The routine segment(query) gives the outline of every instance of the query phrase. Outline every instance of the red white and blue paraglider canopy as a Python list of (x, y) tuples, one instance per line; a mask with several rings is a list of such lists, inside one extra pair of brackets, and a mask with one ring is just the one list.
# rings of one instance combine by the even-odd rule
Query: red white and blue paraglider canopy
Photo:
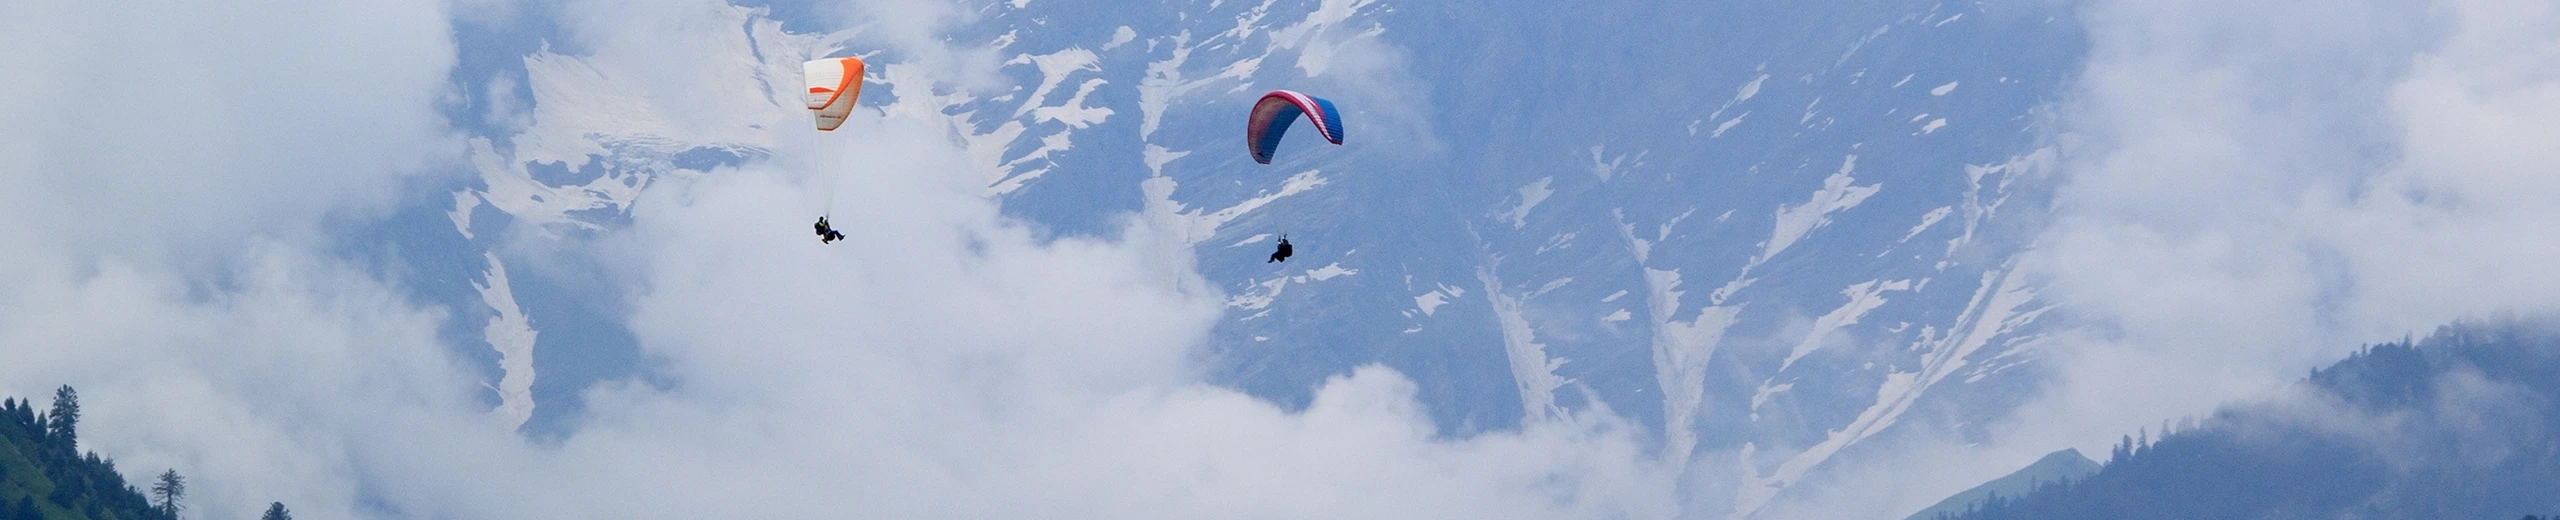
[(1247, 139), (1250, 151), (1257, 163), (1270, 164), (1275, 151), (1287, 129), (1303, 114), (1321, 135), (1329, 142), (1338, 145), (1343, 143), (1343, 129), (1339, 113), (1330, 101), (1287, 90), (1276, 90), (1262, 97), (1252, 111), (1247, 130)]

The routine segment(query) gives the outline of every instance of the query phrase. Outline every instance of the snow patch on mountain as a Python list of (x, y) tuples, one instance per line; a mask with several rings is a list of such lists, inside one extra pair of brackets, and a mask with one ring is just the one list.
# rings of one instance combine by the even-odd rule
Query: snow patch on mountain
[(1549, 252), (1566, 248), (1571, 246), (1574, 239), (1578, 236), (1578, 232), (1567, 232), (1551, 235), (1548, 241), (1533, 252), (1533, 254), (1545, 254)]
[[(1925, 351), (1919, 371), (1891, 371), (1877, 391), (1877, 400), (1849, 424), (1828, 432), (1825, 440), (1787, 459), (1765, 476), (1752, 471), (1737, 492), (1736, 509), (1728, 518), (1741, 519), (1755, 512), (1786, 487), (1848, 445), (1875, 435), (1892, 425), (1926, 390), (1967, 365), (1967, 359), (1997, 336), (2026, 324), (2052, 307), (2022, 309), (2035, 298), (2033, 289), (2024, 281), (2024, 271), (2015, 268), (2015, 259), (1999, 268), (1984, 273), (1982, 283), (1956, 324), (1941, 336), (1934, 328), (1924, 327), (1920, 340), (1913, 349)], [(1746, 458), (1742, 463), (1749, 468), (1753, 462)]]
[(1702, 411), (1706, 390), (1705, 381), (1711, 359), (1727, 330), (1736, 323), (1743, 306), (1703, 306), (1694, 318), (1683, 322), (1672, 316), (1680, 303), (1679, 276), (1676, 271), (1645, 269), (1645, 277), (1649, 290), (1647, 310), (1653, 328), (1652, 347), (1657, 383), (1662, 391), (1665, 423), (1665, 458), (1679, 467), (1685, 467), (1689, 455), (1696, 445), (1695, 423)]
[[(1761, 89), (1763, 84), (1770, 76), (1766, 74), (1760, 74), (1738, 88), (1735, 96), (1721, 105), (1704, 120), (1716, 120), (1721, 119), (1721, 114), (1728, 110), (1757, 96)], [(1726, 127), (1739, 120), (1739, 116), (1733, 120), (1727, 121)], [(1694, 135), (1696, 131), (1692, 126), (1690, 133)]]
[[(1081, 83), (1076, 95), (1058, 105), (1041, 105), (1051, 90), (1076, 73), (1100, 71), (1092, 62), (1096, 57), (1089, 51), (1070, 49), (1044, 55), (1020, 54), (1006, 61), (1007, 66), (1029, 64), (1042, 72), (1044, 86), (1006, 117), (988, 118), (972, 105), (979, 100), (966, 89), (949, 89), (922, 66), (890, 62), (874, 66), (880, 71), (878, 82), (888, 85), (894, 99), (880, 108), (882, 116), (925, 122), (956, 138), (971, 157), (973, 168), (983, 173), (990, 196), (1013, 193), (1055, 168), (1054, 156), (1072, 149), (1074, 133), (1106, 119), (1113, 113), (1109, 108), (1083, 107), (1088, 95), (1108, 82), (1097, 78)], [(1038, 146), (1015, 156), (1012, 152), (1033, 124), (1060, 122), (1061, 127), (1038, 138)]]
[(1111, 39), (1102, 46), (1101, 49), (1107, 52), (1134, 41), (1137, 35), (1134, 29), (1128, 26), (1124, 25), (1116, 28)]
[[(1946, 250), (1947, 256), (1953, 256), (1958, 249), (1975, 241), (1977, 232), (1986, 221), (1995, 215), (2008, 198), (2009, 186), (2018, 179), (2020, 173), (2032, 169), (2050, 168), (2057, 159), (2058, 153), (2055, 149), (2048, 147), (2012, 157), (2007, 161), (1992, 165), (1966, 165), (1964, 169), (1967, 184), (1957, 211), (1961, 214), (1963, 225), (1961, 234), (1949, 240)], [(1986, 199), (1983, 192), (1987, 186), (1993, 195)], [(1996, 182), (1986, 185), (1986, 181), (1996, 178)]]
[(531, 390), (536, 375), (533, 363), (533, 351), (539, 334), (532, 326), (529, 316), (518, 306), (503, 263), (495, 254), (483, 252), (488, 268), (484, 275), (485, 282), (474, 282), (474, 286), (487, 306), (494, 312), (483, 329), (484, 338), (499, 355), (500, 381), (489, 388), (498, 395), (500, 402), (491, 412), (511, 428), (520, 427), (531, 417), (536, 405)]
[[(783, 30), (781, 22), (760, 17), (756, 9), (726, 5), (703, 14), (720, 23), (688, 24), (666, 38), (683, 41), (704, 54), (763, 58), (735, 60), (705, 60), (712, 69), (667, 73), (653, 56), (570, 56), (545, 49), (525, 57), (526, 83), (533, 95), (532, 125), (511, 139), (514, 163), (559, 163), (574, 171), (584, 167), (591, 156), (612, 155), (611, 145), (662, 147), (713, 143), (770, 150), (774, 133), (766, 130), (796, 119), (804, 95), (796, 79), (800, 62), (828, 54), (846, 35), (789, 33)], [(681, 92), (681, 103), (668, 95)]]
[[(505, 153), (485, 136), (471, 139), (468, 155), (485, 188), (456, 196), (455, 215), (464, 215), (481, 201), (548, 235), (555, 226), (602, 229), (576, 213), (602, 208), (622, 214), (655, 176), (677, 170), (675, 156), (699, 149), (742, 158), (769, 156), (776, 143), (774, 129), (807, 125), (797, 76), (801, 61), (830, 54), (848, 34), (797, 34), (783, 30), (781, 22), (761, 17), (758, 9), (724, 5), (703, 14), (722, 23), (687, 24), (665, 38), (682, 41), (703, 53), (750, 58), (702, 61), (709, 70), (665, 71), (653, 56), (606, 54), (578, 57), (544, 49), (524, 57), (525, 83), (532, 94), (531, 123), (508, 138)], [(555, 185), (535, 178), (529, 168), (536, 166), (596, 176), (578, 184)], [(457, 216), (454, 223), (469, 237), (469, 218)], [(683, 103), (663, 102), (671, 93), (682, 93)]]
[[(985, 174), (990, 195), (1012, 194), (1056, 168), (1055, 157), (1073, 149), (1075, 133), (1104, 122), (1117, 112), (1108, 107), (1088, 106), (1089, 97), (1110, 82), (1104, 78), (1089, 78), (1079, 83), (1072, 95), (1056, 104), (1047, 104), (1062, 84), (1080, 74), (1101, 74), (1099, 55), (1078, 46), (1043, 54), (1021, 53), (1003, 62), (1004, 66), (1031, 65), (1041, 76), (1039, 84), (1005, 117), (991, 127), (978, 109), (967, 108), (978, 100), (964, 89), (945, 89), (921, 67), (896, 63), (880, 64), (880, 82), (889, 85), (895, 100), (881, 108), (883, 116), (911, 118), (929, 122), (956, 136), (972, 159), (974, 167)], [(1015, 154), (1016, 146), (1035, 125), (1054, 123), (1059, 126), (1037, 138), (1038, 146)], [(1162, 165), (1180, 157), (1183, 153), (1150, 148), (1146, 158), (1152, 168), (1160, 172)]]
[[(1077, 73), (1101, 73), (1098, 55), (1086, 49), (1073, 47), (1048, 54), (1020, 54), (1006, 61), (1006, 65), (1033, 65), (1042, 78), (1031, 94), (1014, 110), (1014, 120), (1009, 120), (984, 133), (970, 132), (975, 112), (964, 112), (955, 116), (964, 122), (955, 128), (978, 160), (978, 166), (990, 175), (990, 193), (1002, 195), (1014, 192), (1054, 169), (1054, 157), (1072, 149), (1074, 132), (1103, 122), (1115, 112), (1111, 108), (1086, 106), (1088, 96), (1109, 82), (1101, 78), (1091, 78), (1081, 82), (1072, 96), (1056, 105), (1045, 105), (1060, 85)], [(1056, 123), (1064, 126), (1039, 138), (1039, 146), (1010, 160), (1002, 159), (1011, 146), (1031, 124)], [(953, 106), (971, 101), (964, 97), (944, 97), (941, 102)], [(1046, 163), (1033, 168), (1034, 161)]]
[(1852, 154), (1845, 158), (1839, 170), (1825, 179), (1823, 187), (1815, 191), (1805, 203), (1781, 208), (1776, 212), (1776, 222), (1770, 238), (1764, 243), (1762, 253), (1750, 263), (1755, 266), (1769, 261), (1812, 231), (1829, 223), (1831, 214), (1857, 206), (1880, 189), (1880, 183), (1856, 187), (1852, 176), (1859, 156)]
[(1758, 410), (1769, 402), (1776, 394), (1793, 389), (1794, 383), (1775, 383), (1765, 382), (1755, 390), (1750, 406), (1751, 420), (1755, 421), (1759, 420)]
[[(456, 212), (464, 205), (483, 201), (546, 234), (554, 224), (586, 229), (602, 229), (598, 225), (572, 216), (577, 211), (608, 208), (624, 211), (650, 180), (647, 174), (613, 169), (585, 184), (565, 186), (554, 186), (534, 179), (524, 163), (507, 161), (486, 138), (473, 138), (470, 142), (469, 155), (485, 186), (474, 198), (457, 198)], [(519, 145), (519, 152), (538, 149), (527, 149)]]
[(1322, 281), (1343, 276), (1355, 275), (1360, 271), (1344, 267), (1338, 261), (1322, 267), (1305, 271), (1299, 278), (1300, 282), (1309, 281)]
[(1150, 143), (1146, 145), (1143, 153), (1142, 160), (1151, 173), (1151, 177), (1164, 177), (1164, 166), (1191, 153), (1187, 151), (1174, 151), (1159, 145)]
[(1515, 297), (1505, 293), (1503, 283), (1495, 274), (1491, 266), (1478, 266), (1477, 275), (1485, 290), (1500, 327), (1506, 353), (1521, 399), (1525, 421), (1548, 420), (1564, 416), (1565, 411), (1556, 405), (1554, 392), (1568, 381), (1554, 372), (1567, 361), (1561, 358), (1551, 358), (1546, 355), (1545, 345), (1537, 341), (1535, 330), (1523, 315), (1522, 307), (1528, 296)]
[[(1768, 475), (1747, 474), (1737, 491), (1736, 509), (1727, 517), (1732, 520), (1747, 518), (1765, 505), (1786, 487), (1851, 443), (1861, 440), (1890, 425), (1900, 410), (1871, 407), (1842, 429), (1831, 431), (1823, 442), (1805, 450), (1783, 462)], [(1905, 371), (1888, 374), (1878, 393), (1883, 395), (1916, 397), (1917, 393), (1912, 387), (1913, 374)], [(1753, 466), (1747, 451), (1741, 462), (1746, 468)], [(1900, 401), (1907, 407), (1908, 401)]]
[(1732, 103), (1739, 103), (1747, 101), (1756, 96), (1759, 92), (1763, 84), (1770, 76), (1767, 74), (1761, 74), (1738, 89), (1736, 96), (1733, 98)]
[(1024, 115), (1041, 106), (1060, 85), (1072, 74), (1079, 71), (1100, 71), (1098, 55), (1088, 50), (1080, 48), (1070, 48), (1053, 53), (1040, 55), (1028, 54), (1018, 55), (1006, 61), (1006, 65), (1032, 64), (1041, 75), (1040, 83), (1015, 111), (1016, 116)]
[(1611, 213), (1616, 222), (1622, 238), (1628, 242), (1630, 251), (1639, 264), (1650, 261), (1650, 253), (1652, 245), (1668, 238), (1672, 229), (1684, 220), (1695, 213), (1696, 209), (1692, 208), (1660, 225), (1651, 239), (1640, 238), (1635, 235), (1633, 225), (1627, 221), (1622, 209), (1612, 209)]
[[(1140, 81), (1138, 88), (1141, 115), (1140, 140), (1148, 140), (1159, 127), (1163, 116), (1173, 101), (1188, 91), (1204, 84), (1204, 80), (1184, 81), (1181, 76), (1183, 67), (1193, 49), (1189, 45), (1190, 33), (1185, 31), (1175, 36), (1150, 40), (1150, 48), (1158, 41), (1171, 40), (1171, 50), (1168, 58), (1151, 62), (1147, 65), (1146, 74)], [(1161, 176), (1161, 163), (1154, 160), (1161, 147), (1149, 142), (1149, 164)]]
[[(1708, 365), (1726, 330), (1736, 323), (1744, 306), (1712, 304), (1699, 309), (1696, 316), (1685, 321), (1676, 318), (1682, 305), (1681, 275), (1678, 270), (1648, 268), (1651, 245), (1668, 236), (1674, 227), (1696, 211), (1692, 209), (1659, 225), (1652, 240), (1638, 237), (1621, 210), (1611, 210), (1621, 236), (1641, 270), (1646, 290), (1643, 304), (1651, 335), (1649, 345), (1655, 370), (1655, 380), (1662, 400), (1664, 433), (1663, 460), (1671, 464), (1675, 473), (1683, 471), (1697, 442), (1695, 423), (1705, 398)], [(1617, 299), (1624, 292), (1605, 298), (1604, 302)]]
[(1519, 195), (1519, 201), (1513, 209), (1506, 211), (1501, 214), (1505, 219), (1510, 221), (1515, 229), (1526, 227), (1525, 219), (1534, 208), (1554, 193), (1549, 187), (1554, 179), (1549, 176), (1523, 186), (1517, 190)]
[(1322, 76), (1330, 67), (1334, 53), (1358, 39), (1374, 38), (1384, 33), (1383, 26), (1372, 26), (1340, 39), (1327, 39), (1332, 29), (1350, 20), (1362, 10), (1375, 4), (1377, 0), (1323, 0), (1320, 6), (1299, 23), (1273, 31), (1270, 36), (1273, 47), (1300, 49), (1296, 65), (1308, 77)]
[[(1627, 154), (1606, 155), (1604, 145), (1593, 145), (1589, 151), (1591, 173), (1601, 181), (1606, 183), (1626, 168), (1641, 166), (1643, 158), (1648, 152), (1640, 152), (1631, 158)], [(1695, 134), (1694, 126), (1690, 133)]]
[(1435, 290), (1415, 297), (1416, 307), (1424, 316), (1433, 316), (1438, 308), (1449, 303), (1450, 299), (1465, 296), (1465, 288), (1442, 284), (1438, 284)]
[(1911, 289), (1911, 283), (1907, 280), (1898, 280), (1890, 282), (1869, 281), (1853, 285), (1841, 291), (1848, 301), (1841, 306), (1816, 319), (1810, 332), (1796, 344), (1787, 358), (1782, 362), (1780, 370), (1784, 370), (1800, 359), (1821, 347), (1828, 337), (1842, 327), (1857, 323), (1862, 316), (1887, 302), (1884, 293)]
[(1031, 113), (1035, 120), (1045, 122), (1057, 122), (1076, 129), (1082, 129), (1102, 122), (1115, 112), (1109, 108), (1085, 106), (1086, 100), (1096, 89), (1109, 82), (1105, 80), (1097, 78), (1084, 81), (1071, 98), (1060, 105), (1036, 108)]
[(454, 205), (447, 213), (449, 219), (464, 238), (468, 240), (475, 238), (474, 233), (471, 229), (472, 213), (481, 204), (481, 200), (474, 192), (467, 190), (457, 190), (452, 194), (454, 198)]
[(1880, 26), (1853, 43), (1845, 50), (1831, 66), (1835, 68), (1845, 63), (1866, 45), (1890, 32), (1891, 25)]
[(1309, 170), (1291, 176), (1284, 181), (1279, 191), (1265, 193), (1219, 210), (1203, 213), (1196, 209), (1184, 213), (1182, 204), (1172, 201), (1171, 194), (1176, 185), (1170, 177), (1155, 177), (1142, 183), (1150, 200), (1163, 203), (1163, 208), (1171, 214), (1187, 220), (1188, 224), (1177, 229), (1185, 229), (1188, 236), (1204, 238), (1215, 235), (1223, 225), (1281, 199), (1303, 193), (1325, 185), (1328, 181), (1316, 170)]
[(1726, 133), (1741, 123), (1751, 113), (1747, 111), (1717, 125), (1717, 126), (1710, 134), (1710, 138), (1719, 138)]
[(1925, 213), (1920, 222), (1911, 228), (1897, 243), (1906, 243), (1922, 232), (1932, 227), (1950, 214), (1953, 209), (1953, 206), (1942, 206)]
[(1268, 279), (1252, 282), (1249, 286), (1255, 290), (1230, 296), (1227, 301), (1227, 307), (1248, 310), (1260, 310), (1270, 308), (1291, 284), (1302, 285), (1357, 274), (1358, 270), (1346, 268), (1336, 262), (1323, 267), (1310, 269), (1292, 274), (1282, 274)]

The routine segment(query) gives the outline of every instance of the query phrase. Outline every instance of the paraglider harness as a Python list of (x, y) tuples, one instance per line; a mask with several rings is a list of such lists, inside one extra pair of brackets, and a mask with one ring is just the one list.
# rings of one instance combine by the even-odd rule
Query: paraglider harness
[(821, 237), (822, 244), (845, 239), (843, 234), (831, 228), (825, 216), (823, 216), (815, 223), (815, 230), (817, 235)]
[(1293, 248), (1284, 233), (1279, 240), (1276, 250), (1265, 263), (1284, 262), (1293, 254)]

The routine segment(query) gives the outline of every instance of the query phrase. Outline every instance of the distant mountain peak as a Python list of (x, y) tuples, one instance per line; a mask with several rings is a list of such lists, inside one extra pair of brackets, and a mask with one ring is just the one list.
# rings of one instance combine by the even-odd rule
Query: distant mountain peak
[(1907, 517), (1906, 520), (1931, 520), (1943, 514), (1949, 515), (1962, 514), (1994, 495), (2013, 497), (2028, 494), (2041, 484), (2066, 482), (2083, 478), (2100, 470), (2101, 464), (2086, 457), (2075, 448), (2067, 448), (2048, 454), (2019, 470), (1954, 495)]

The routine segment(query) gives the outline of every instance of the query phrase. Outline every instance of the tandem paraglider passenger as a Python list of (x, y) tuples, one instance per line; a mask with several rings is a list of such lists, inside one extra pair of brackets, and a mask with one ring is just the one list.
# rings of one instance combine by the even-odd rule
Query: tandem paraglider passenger
[(1284, 235), (1278, 242), (1276, 250), (1265, 263), (1284, 262), (1293, 254), (1293, 248)]
[[(854, 107), (861, 91), (866, 65), (861, 59), (853, 57), (832, 57), (803, 62), (804, 80), (808, 88), (806, 107), (812, 112), (816, 131), (832, 132), (842, 125)], [(823, 244), (846, 239), (844, 234), (832, 228), (823, 212), (814, 227)], [(820, 174), (826, 178), (826, 203), (824, 211), (831, 212), (834, 206), (834, 183), (836, 172), (831, 171)], [(818, 163), (822, 165), (828, 164), (822, 154)]]
[(845, 239), (844, 235), (840, 232), (833, 229), (827, 220), (823, 215), (815, 224), (816, 234), (821, 237), (822, 244), (830, 243), (834, 241)]

